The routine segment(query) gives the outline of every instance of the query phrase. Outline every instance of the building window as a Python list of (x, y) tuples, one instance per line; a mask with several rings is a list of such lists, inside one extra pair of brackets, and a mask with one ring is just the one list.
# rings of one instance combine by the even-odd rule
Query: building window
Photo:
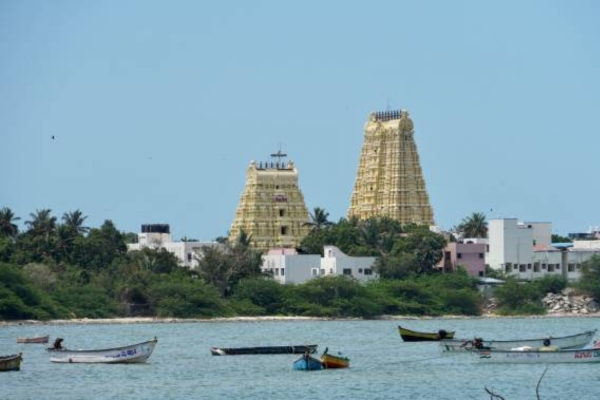
[(484, 258), (484, 253), (479, 253), (479, 258), (482, 259)]
[(478, 274), (478, 276), (483, 277), (484, 275), (484, 271), (479, 271)]
[(285, 274), (285, 269), (283, 268), (281, 268), (281, 276), (284, 276)]
[(489, 245), (490, 244), (486, 245), (486, 252), (490, 253), (489, 252)]
[(365, 268), (364, 271), (364, 275), (372, 275), (372, 270), (369, 268)]
[(457, 258), (460, 259), (462, 258), (462, 253), (457, 253)]
[(548, 264), (548, 272), (553, 272), (554, 270), (554, 264)]
[(325, 275), (325, 269), (320, 269), (320, 275)]
[(541, 263), (538, 262), (534, 263), (534, 272), (540, 272), (540, 264)]
[(285, 212), (285, 210), (283, 209), (279, 209), (279, 216), (282, 217), (284, 216)]
[(359, 268), (358, 271), (359, 274), (362, 274), (363, 273), (363, 269), (361, 268)]
[[(524, 264), (520, 264), (519, 267), (519, 272), (525, 272), (526, 270), (526, 265)], [(516, 269), (516, 266), (515, 267)]]
[(286, 226), (282, 226), (281, 225), (280, 230), (281, 235), (286, 235), (288, 230), (287, 228), (289, 227)]
[(317, 268), (312, 268), (311, 271), (311, 275), (314, 276), (318, 276), (319, 273), (319, 269)]
[(505, 267), (505, 272), (510, 273), (512, 268), (511, 269), (511, 265), (510, 264), (506, 264)]
[(192, 261), (192, 253), (187, 253), (187, 261), (190, 262)]
[(276, 268), (275, 271), (275, 275), (278, 276), (279, 274), (279, 268)]
[(569, 263), (568, 266), (568, 272), (574, 272), (575, 270), (575, 264), (571, 263)]
[(527, 269), (530, 270), (531, 270), (532, 266), (531, 264), (527, 264)]
[(343, 275), (352, 275), (352, 270), (350, 269), (343, 269)]
[(546, 264), (542, 264), (542, 269), (546, 270), (545, 269), (547, 268)]

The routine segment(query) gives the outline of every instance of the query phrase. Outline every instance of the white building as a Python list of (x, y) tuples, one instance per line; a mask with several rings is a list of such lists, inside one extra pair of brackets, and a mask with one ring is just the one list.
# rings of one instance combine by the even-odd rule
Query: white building
[(516, 218), (507, 218), (503, 219), (493, 219), (488, 222), (488, 232), (489, 246), (486, 255), (486, 264), (493, 269), (512, 275), (516, 275), (519, 279), (534, 280), (550, 274), (560, 275), (569, 280), (576, 280), (580, 278), (582, 263), (588, 260), (595, 254), (600, 254), (600, 241), (575, 241), (572, 245), (564, 246), (552, 245), (551, 241), (552, 231), (552, 225), (548, 222), (518, 222)]
[(364, 282), (379, 276), (372, 271), (372, 266), (375, 261), (375, 257), (352, 257), (345, 254), (338, 248), (334, 246), (324, 246), (324, 257), (312, 254), (308, 255), (304, 254), (299, 254), (293, 249), (272, 249), (267, 254), (262, 256), (263, 262), (262, 271), (271, 273), (276, 281), (283, 284), (287, 283), (300, 284), (316, 277), (323, 276), (345, 275), (351, 276), (359, 281)]
[(221, 246), (218, 242), (213, 242), (188, 241), (174, 242), (171, 239), (170, 228), (168, 224), (145, 224), (141, 226), (141, 231), (138, 235), (138, 243), (128, 244), (128, 251), (139, 250), (143, 248), (161, 249), (162, 248), (174, 254), (179, 260), (181, 265), (193, 269), (198, 266), (198, 257), (201, 257), (201, 250), (206, 247)]

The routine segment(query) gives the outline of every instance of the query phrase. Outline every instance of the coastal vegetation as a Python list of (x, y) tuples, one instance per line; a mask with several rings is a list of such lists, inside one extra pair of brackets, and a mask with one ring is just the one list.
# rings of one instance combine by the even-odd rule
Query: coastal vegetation
[[(377, 257), (373, 268), (381, 277), (364, 285), (347, 276), (317, 278), (303, 284), (280, 284), (261, 272), (261, 254), (250, 247), (249, 237), (243, 233), (235, 242), (220, 239), (221, 247), (206, 248), (196, 269), (182, 268), (173, 254), (159, 247), (127, 252), (127, 244), (136, 234), (120, 232), (111, 220), (107, 220), (99, 227), (85, 227), (86, 216), (79, 210), (63, 214), (59, 220), (49, 209), (36, 210), (24, 224), (25, 230), (21, 233), (16, 222), (20, 220), (6, 207), (0, 210), (0, 320), (75, 318), (105, 318), (135, 316), (202, 318), (263, 315), (374, 318), (386, 315), (436, 316), (447, 315), (480, 315), (484, 309), (485, 300), (476, 287), (476, 280), (464, 271), (442, 272), (435, 268), (447, 239), (423, 227), (414, 225), (401, 226), (397, 221), (383, 218), (341, 220), (336, 223), (328, 222), (326, 210), (315, 208), (310, 232), (298, 249), (305, 253), (321, 253), (324, 245), (335, 245), (349, 255)], [(525, 284), (508, 278), (505, 285), (496, 290), (498, 312), (506, 314), (536, 314), (545, 312), (539, 300), (548, 292), (559, 292), (568, 284), (555, 277)], [(600, 256), (587, 262), (583, 272), (585, 278), (576, 288), (600, 299)]]

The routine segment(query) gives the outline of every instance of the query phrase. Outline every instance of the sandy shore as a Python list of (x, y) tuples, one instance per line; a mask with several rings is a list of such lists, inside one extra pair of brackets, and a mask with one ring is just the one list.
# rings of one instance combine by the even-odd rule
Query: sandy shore
[[(28, 320), (0, 321), (0, 327), (5, 326), (28, 325), (49, 325), (102, 324), (138, 324), (161, 323), (203, 323), (226, 322), (250, 322), (273, 321), (317, 321), (362, 320), (359, 318), (327, 318), (292, 316), (262, 316), (258, 317), (239, 317), (217, 318), (169, 318), (147, 317), (138, 317), (95, 319), (81, 318), (49, 320), (48, 321)], [(429, 317), (405, 316), (384, 316), (373, 319), (380, 320), (416, 320), (439, 319), (473, 319), (496, 318), (581, 318), (585, 317), (594, 318), (600, 318), (600, 313), (586, 314), (580, 314), (563, 313), (559, 314), (551, 314), (536, 316), (501, 316), (493, 314), (489, 314), (478, 316), (451, 316)]]

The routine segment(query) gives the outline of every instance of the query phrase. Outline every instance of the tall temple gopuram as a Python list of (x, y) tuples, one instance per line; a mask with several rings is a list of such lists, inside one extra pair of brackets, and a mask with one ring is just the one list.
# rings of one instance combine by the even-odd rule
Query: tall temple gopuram
[(365, 127), (364, 138), (355, 185), (347, 218), (355, 216), (361, 219), (377, 216), (385, 216), (399, 221), (403, 224), (412, 223), (434, 226), (433, 212), (430, 205), (420, 164), (419, 157), (414, 137), (414, 127), (407, 111), (396, 110), (371, 113)]
[(229, 234), (229, 241), (234, 243), (242, 229), (250, 236), (251, 246), (258, 250), (265, 251), (271, 248), (293, 248), (299, 246), (300, 241), (308, 234), (309, 227), (304, 225), (309, 219), (309, 214), (305, 204), (303, 195), (298, 185), (298, 172), (292, 161), (285, 162), (280, 159), (287, 156), (280, 151), (270, 156), (278, 161), (256, 163), (252, 161), (246, 172), (246, 184), (236, 211), (235, 220), (231, 227)]

